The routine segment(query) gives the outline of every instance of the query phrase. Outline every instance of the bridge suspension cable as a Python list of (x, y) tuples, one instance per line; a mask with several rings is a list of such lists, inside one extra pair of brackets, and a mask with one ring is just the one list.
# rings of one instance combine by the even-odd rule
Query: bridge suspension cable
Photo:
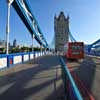
[(54, 49), (55, 49), (55, 36), (53, 36), (53, 38), (51, 42), (49, 44), (49, 48)]
[(99, 48), (100, 50), (100, 39), (98, 39), (98, 40), (91, 44), (87, 46), (88, 52), (89, 54), (91, 52), (92, 48), (96, 50), (97, 49)]
[(7, 27), (6, 31), (7, 37), (7, 53), (8, 55), (9, 48), (8, 43), (9, 45), (9, 34), (10, 24), (9, 26), (10, 22), (9, 24), (10, 20), (10, 6), (12, 5), (19, 16), (29, 31), (33, 39), (33, 35), (34, 33), (34, 37), (40, 45), (41, 45), (45, 48), (48, 48), (48, 44), (42, 32), (41, 31), (41, 30), (38, 23), (33, 14), (30, 6), (28, 0), (9, 0), (7, 1), (8, 5), (8, 10), (7, 23)]
[(71, 39), (71, 42), (76, 42), (76, 40), (71, 33), (70, 31), (70, 29), (68, 34), (69, 36), (70, 41)]

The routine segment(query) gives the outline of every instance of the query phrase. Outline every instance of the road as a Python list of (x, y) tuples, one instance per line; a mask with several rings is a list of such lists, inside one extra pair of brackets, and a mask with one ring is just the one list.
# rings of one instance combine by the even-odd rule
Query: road
[(31, 61), (25, 64), (16, 65), (16, 66), (9, 69), (5, 71), (0, 72), (0, 100), (63, 100), (63, 87), (61, 77), (61, 68), (59, 60), (60, 59), (56, 56), (52, 56), (48, 55), (50, 56), (44, 56), (36, 59), (34, 63), (34, 61)]
[(69, 61), (67, 64), (72, 71), (73, 72), (74, 72), (84, 85), (90, 93), (95, 99), (96, 100), (100, 100), (100, 58), (95, 57), (91, 56), (86, 56), (83, 60), (79, 61), (75, 61), (73, 62)]

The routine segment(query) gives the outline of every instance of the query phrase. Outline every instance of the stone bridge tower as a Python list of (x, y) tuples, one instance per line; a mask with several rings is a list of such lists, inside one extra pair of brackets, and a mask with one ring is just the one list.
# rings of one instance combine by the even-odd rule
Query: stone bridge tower
[(65, 17), (63, 12), (60, 12), (60, 14), (57, 18), (55, 15), (54, 20), (54, 24), (55, 38), (55, 50), (58, 51), (63, 52), (64, 50), (64, 45), (68, 42), (69, 38), (69, 16), (66, 17), (68, 18)]

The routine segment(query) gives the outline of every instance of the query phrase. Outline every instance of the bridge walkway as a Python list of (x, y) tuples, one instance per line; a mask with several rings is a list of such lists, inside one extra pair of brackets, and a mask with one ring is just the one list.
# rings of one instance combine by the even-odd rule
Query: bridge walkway
[(45, 56), (35, 59), (35, 63), (33, 60), (27, 63), (23, 64), (16, 65), (16, 66), (6, 70), (7, 71), (4, 71), (0, 72), (0, 100), (63, 100), (63, 87), (61, 77), (61, 68), (59, 58), (57, 56), (47, 55), (49, 56)]

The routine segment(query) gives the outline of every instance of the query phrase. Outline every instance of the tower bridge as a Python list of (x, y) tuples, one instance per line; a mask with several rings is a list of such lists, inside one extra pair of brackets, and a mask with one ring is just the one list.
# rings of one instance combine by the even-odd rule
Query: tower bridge
[[(84, 59), (78, 60), (79, 61), (75, 60), (66, 59), (64, 55), (59, 55), (55, 52), (50, 51), (51, 48), (43, 34), (41, 30), (38, 22), (33, 14), (31, 7), (28, 1), (29, 0), (8, 0), (7, 5), (8, 3), (8, 7), (7, 28), (7, 54), (0, 54), (0, 100), (53, 100), (99, 100), (100, 96), (100, 91), (99, 87), (100, 81), (100, 67), (99, 69), (100, 63), (100, 54), (99, 50), (100, 46), (100, 40), (98, 40), (93, 43), (89, 45), (85, 45), (84, 52), (85, 54)], [(13, 6), (15, 10), (32, 36), (32, 44), (34, 39), (42, 46), (45, 48), (45, 50), (28, 52), (18, 53), (9, 54), (9, 47), (8, 42), (9, 44), (10, 26), (10, 12), (11, 6)], [(73, 36), (69, 27), (69, 16), (65, 17), (63, 12), (61, 12), (59, 16), (55, 16), (54, 19), (55, 27), (54, 25), (55, 35), (52, 44), (55, 45), (55, 50), (59, 51), (63, 51), (63, 45), (67, 42), (71, 41), (72, 42), (77, 42), (77, 41)], [(50, 49), (48, 51), (47, 48), (48, 48)]]

